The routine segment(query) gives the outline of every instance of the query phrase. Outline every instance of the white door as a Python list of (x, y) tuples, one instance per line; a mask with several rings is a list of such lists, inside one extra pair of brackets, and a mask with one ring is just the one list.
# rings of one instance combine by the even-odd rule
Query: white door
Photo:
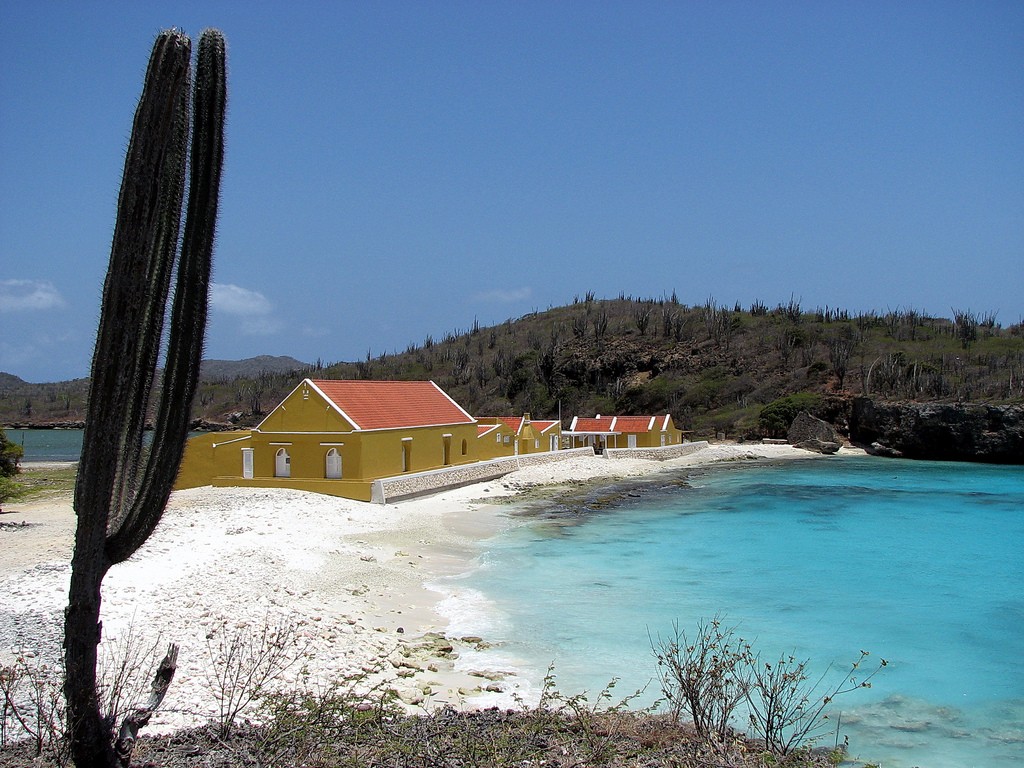
[(326, 459), (325, 475), (326, 479), (342, 479), (342, 458), (336, 448), (332, 448), (327, 452)]
[(636, 434), (629, 434), (627, 441), (628, 448), (637, 448), (637, 438)]
[(275, 477), (290, 478), (290, 457), (286, 449), (282, 448), (277, 451), (275, 459)]
[(253, 479), (254, 475), (254, 449), (250, 448), (242, 448), (243, 474), (243, 479)]

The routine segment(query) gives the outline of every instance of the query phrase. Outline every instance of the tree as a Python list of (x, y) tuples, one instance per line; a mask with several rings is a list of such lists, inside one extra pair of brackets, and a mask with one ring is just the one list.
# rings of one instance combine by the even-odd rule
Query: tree
[[(127, 765), (136, 731), (146, 723), (158, 700), (128, 715), (115, 745), (114, 725), (99, 712), (96, 681), (102, 581), (110, 567), (127, 559), (145, 542), (161, 518), (181, 461), (202, 353), (222, 161), (226, 89), (225, 42), (218, 30), (203, 31), (199, 43), (192, 104), (191, 41), (183, 32), (163, 31), (154, 43), (127, 151), (92, 368), (88, 410), (74, 503), (78, 518), (68, 606), (65, 613), (65, 691), (72, 756), (79, 768)], [(174, 670), (175, 648), (158, 672), (153, 694), (166, 690)], [(165, 314), (170, 320), (161, 386), (154, 398), (156, 368), (164, 338)], [(155, 399), (154, 432), (149, 449), (144, 448), (143, 431)], [(180, 230), (188, 153), (189, 186), (183, 235)], [(167, 309), (172, 279), (177, 280), (169, 315)], [(189, 139), (189, 114), (194, 125)]]
[(12, 479), (20, 471), (19, 463), (23, 455), (23, 448), (19, 445), (10, 441), (0, 426), (0, 504), (19, 495), (22, 487)]
[(958, 310), (954, 309), (953, 312), (956, 334), (964, 350), (969, 350), (973, 343), (977, 340), (978, 334), (978, 320), (977, 315), (969, 310)]
[(633, 315), (637, 328), (641, 336), (646, 336), (646, 332), (649, 326), (653, 310), (649, 307), (641, 305), (634, 310)]
[(10, 441), (2, 427), (0, 427), (0, 477), (12, 477), (20, 471), (19, 463), (23, 455), (23, 447)]
[(857, 345), (857, 337), (851, 325), (845, 325), (838, 331), (829, 335), (826, 340), (829, 352), (829, 358), (838, 381), (838, 389), (842, 390), (849, 365), (849, 361)]

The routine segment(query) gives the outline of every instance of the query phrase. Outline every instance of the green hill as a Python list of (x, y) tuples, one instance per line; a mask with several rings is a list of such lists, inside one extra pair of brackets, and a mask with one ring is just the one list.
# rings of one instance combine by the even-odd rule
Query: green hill
[[(359, 361), (314, 366), (307, 375), (324, 378), (432, 379), (474, 415), (529, 414), (541, 419), (579, 415), (671, 412), (678, 425), (699, 435), (720, 432), (737, 435), (758, 430), (759, 411), (777, 398), (801, 392), (817, 393), (821, 414), (841, 423), (848, 399), (865, 392), (882, 399), (1020, 402), (1024, 397), (1024, 334), (1020, 325), (1004, 329), (993, 320), (964, 313), (956, 320), (927, 317), (910, 309), (857, 315), (834, 309), (803, 310), (795, 301), (783, 306), (722, 307), (712, 300), (692, 308), (672, 299), (597, 299), (588, 295), (569, 304), (488, 327), (472, 326), (413, 344), (403, 351), (372, 356)], [(240, 423), (253, 423), (297, 384), (297, 377), (270, 376), (235, 381), (233, 391), (204, 383), (200, 393), (201, 416), (214, 422), (232, 411)]]
[[(490, 327), (473, 326), (411, 345), (405, 350), (360, 360), (277, 371), (265, 367), (244, 375), (204, 377), (194, 407), (194, 417), (213, 423), (254, 424), (303, 378), (432, 379), (473, 415), (531, 414), (538, 419), (579, 415), (671, 412), (678, 426), (699, 436), (723, 432), (731, 436), (760, 433), (758, 418), (764, 405), (795, 393), (811, 393), (820, 414), (842, 425), (850, 399), (863, 393), (882, 400), (1024, 402), (1024, 331), (1020, 324), (1004, 328), (992, 318), (958, 311), (953, 319), (929, 317), (910, 309), (854, 315), (834, 308), (805, 310), (795, 301), (772, 308), (762, 305), (725, 307), (710, 299), (700, 306), (687, 306), (672, 298), (654, 299), (620, 298), (600, 300), (589, 294), (568, 305), (537, 312)], [(0, 419), (6, 424), (23, 423), (26, 400), (32, 400), (33, 419), (83, 412), (77, 381), (58, 384), (0, 386)]]

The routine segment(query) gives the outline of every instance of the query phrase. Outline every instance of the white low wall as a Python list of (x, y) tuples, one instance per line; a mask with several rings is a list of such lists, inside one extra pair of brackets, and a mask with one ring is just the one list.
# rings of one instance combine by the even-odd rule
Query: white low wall
[(411, 473), (374, 480), (371, 491), (371, 502), (382, 504), (494, 479), (526, 466), (555, 462), (582, 455), (593, 455), (593, 448), (581, 448), (509, 457), (417, 473)]
[(706, 441), (697, 441), (668, 446), (644, 448), (605, 448), (604, 455), (607, 459), (629, 458), (637, 458), (663, 461), (689, 455), (705, 448), (710, 444)]

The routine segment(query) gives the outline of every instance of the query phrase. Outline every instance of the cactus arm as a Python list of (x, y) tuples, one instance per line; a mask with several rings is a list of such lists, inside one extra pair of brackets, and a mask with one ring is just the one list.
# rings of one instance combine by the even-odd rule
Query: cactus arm
[(150, 535), (160, 518), (174, 483), (187, 436), (192, 402), (197, 386), (203, 348), (221, 172), (223, 164), (226, 99), (226, 51), (223, 37), (218, 31), (208, 30), (200, 38), (195, 79), (194, 116), (188, 206), (172, 311), (170, 332), (163, 384), (156, 420), (151, 452), (146, 461), (141, 484), (128, 514), (111, 533), (106, 546), (107, 557), (114, 564), (128, 558)]
[(162, 327), (161, 291), (165, 297), (177, 244), (183, 184), (191, 46), (186, 36), (168, 31), (155, 40), (127, 152), (92, 369), (88, 411), (75, 494), (77, 522), (68, 605), (65, 614), (65, 687), (72, 752), (77, 765), (114, 765), (110, 726), (100, 717), (95, 678), (100, 630), (101, 582), (111, 564), (104, 551), (111, 515), (119, 515), (141, 455), (143, 426)]
[(89, 404), (74, 506), (80, 515), (102, 516), (105, 534), (108, 511), (117, 514), (123, 494), (140, 453), (145, 415), (145, 389), (150, 383), (160, 340), (138, 344), (163, 318), (155, 304), (154, 291), (148, 288), (154, 263), (172, 256), (176, 246), (184, 173), (184, 131), (188, 129), (181, 108), (187, 106), (190, 50), (189, 40), (176, 32), (161, 33), (154, 45), (127, 152), (107, 278), (92, 369)]
[(140, 315), (136, 338), (128, 340), (124, 364), (130, 377), (130, 387), (127, 391), (126, 429), (123, 434), (120, 472), (111, 505), (113, 518), (108, 526), (108, 533), (125, 513), (135, 494), (143, 453), (143, 433), (150, 410), (151, 393), (161, 348), (166, 306), (173, 272), (179, 234), (187, 143), (188, 87), (179, 90), (177, 107), (168, 105), (167, 117), (172, 128), (167, 138), (167, 175), (160, 185), (159, 213), (153, 222), (153, 240), (141, 245), (146, 254), (135, 300), (139, 306)]
[[(219, 32), (205, 32), (201, 40), (197, 68), (195, 108), (190, 110), (191, 43), (185, 35), (174, 30), (159, 34), (154, 44), (126, 158), (93, 363), (88, 412), (74, 501), (78, 518), (68, 603), (65, 615), (65, 684), (71, 752), (77, 765), (116, 766), (111, 724), (100, 716), (96, 683), (97, 651), (100, 633), (101, 583), (110, 566), (129, 557), (150, 535), (160, 519), (180, 464), (202, 355), (222, 161), (226, 85), (225, 44)], [(151, 409), (171, 282), (177, 280), (169, 320), (171, 325), (152, 448), (144, 451), (144, 428)], [(184, 243), (178, 253), (191, 111), (195, 118)]]

